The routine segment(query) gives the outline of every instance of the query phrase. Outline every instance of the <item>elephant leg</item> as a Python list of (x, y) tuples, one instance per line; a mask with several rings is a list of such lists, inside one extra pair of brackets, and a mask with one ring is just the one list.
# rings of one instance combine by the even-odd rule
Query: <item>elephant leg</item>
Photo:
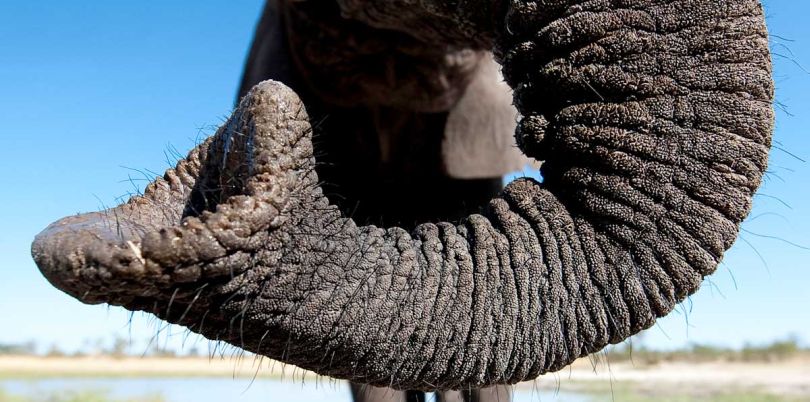
[(505, 385), (496, 385), (489, 387), (469, 390), (467, 391), (463, 391), (465, 398), (465, 402), (507, 402), (511, 401), (512, 390), (511, 386)]
[[(350, 383), (350, 386), (354, 402), (426, 402), (426, 397), (425, 393), (418, 391), (402, 391), (384, 387), (377, 387), (369, 385), (354, 383)], [(497, 385), (491, 387), (459, 391), (455, 390), (441, 391), (435, 393), (435, 402), (507, 402), (511, 401), (511, 387), (507, 385)]]
[(426, 398), (424, 392), (418, 391), (403, 391), (385, 387), (378, 387), (364, 384), (354, 383), (350, 383), (351, 392), (354, 402), (425, 402)]
[(436, 392), (436, 402), (507, 402), (511, 401), (511, 396), (512, 390), (510, 386), (506, 385), (496, 385), (490, 387), (458, 391), (457, 390)]

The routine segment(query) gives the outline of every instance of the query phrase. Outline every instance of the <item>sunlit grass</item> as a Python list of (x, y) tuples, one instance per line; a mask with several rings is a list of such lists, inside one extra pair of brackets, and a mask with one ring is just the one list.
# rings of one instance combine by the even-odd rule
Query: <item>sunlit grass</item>
[(757, 392), (750, 393), (740, 392), (733, 392), (715, 394), (701, 395), (682, 394), (678, 395), (655, 395), (629, 390), (615, 392), (610, 394), (595, 396), (593, 401), (638, 402), (692, 402), (696, 401), (709, 402), (803, 402), (810, 401), (810, 399), (803, 397), (797, 397), (785, 395), (779, 395)]

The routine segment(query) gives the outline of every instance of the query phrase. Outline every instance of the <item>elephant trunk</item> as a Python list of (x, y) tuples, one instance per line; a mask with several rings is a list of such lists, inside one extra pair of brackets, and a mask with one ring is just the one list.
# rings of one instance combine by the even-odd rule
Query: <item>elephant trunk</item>
[[(146, 229), (122, 240), (98, 235), (99, 225), (58, 223), (38, 237), (33, 252), (39, 266), (55, 285), (86, 301), (118, 304), (134, 310), (145, 310), (207, 336), (324, 374), (370, 384), (412, 389), (448, 389), (517, 382), (566, 367), (572, 361), (646, 329), (699, 287), (733, 243), (766, 167), (773, 121), (770, 58), (762, 8), (757, 0), (623, 0), (606, 7), (605, 2), (551, 0), (533, 2), (503, 1), (497, 13), (506, 20), (491, 37), (522, 117), (516, 136), (525, 153), (543, 161), (543, 183), (524, 178), (509, 184), (481, 215), (472, 215), (460, 223), (421, 224), (413, 232), (357, 225), (329, 204), (316, 184), (308, 126), (295, 94), (277, 84), (267, 82), (254, 88), (214, 141), (248, 132), (238, 164), (217, 162), (232, 149), (214, 146), (216, 158), (200, 159), (200, 172), (213, 163), (211, 176), (240, 178), (218, 205), (192, 210), (174, 207), (170, 218), (130, 219)], [(154, 189), (131, 204), (177, 203)], [(205, 187), (178, 184), (187, 206)], [(110, 213), (90, 219), (111, 221)], [(201, 172), (194, 183), (209, 182)]]

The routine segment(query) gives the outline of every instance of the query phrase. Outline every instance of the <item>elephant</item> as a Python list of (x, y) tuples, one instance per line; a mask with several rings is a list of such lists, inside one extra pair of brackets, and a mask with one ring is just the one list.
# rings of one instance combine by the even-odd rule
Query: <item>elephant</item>
[[(105, 303), (148, 313), (214, 340), (355, 384), (356, 397), (372, 399), (386, 388), (417, 391), (469, 390), (522, 382), (557, 370), (648, 328), (701, 286), (735, 241), (767, 168), (774, 121), (771, 59), (763, 10), (759, 0), (323, 0), (276, 0), (267, 3), (245, 69), (238, 107), (218, 131), (129, 201), (109, 210), (62, 218), (38, 234), (31, 254), (49, 283), (87, 304)], [(541, 164), (542, 180), (521, 177), (502, 187), (498, 176), (525, 161), (512, 153), (507, 130), (523, 155)]]

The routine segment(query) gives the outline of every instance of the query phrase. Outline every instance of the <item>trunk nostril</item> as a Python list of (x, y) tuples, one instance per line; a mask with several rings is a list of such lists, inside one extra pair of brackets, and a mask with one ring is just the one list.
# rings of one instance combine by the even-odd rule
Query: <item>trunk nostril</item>
[(254, 133), (241, 118), (232, 118), (215, 136), (201, 162), (201, 166), (183, 212), (183, 217), (192, 216), (198, 216), (205, 211), (214, 212), (218, 204), (232, 196), (244, 194), (248, 179), (253, 175), (255, 166), (254, 143)]
[[(253, 174), (254, 168), (254, 134), (252, 129), (240, 130), (235, 120), (231, 119), (226, 127), (220, 141), (222, 142), (222, 161), (219, 178), (219, 183), (223, 199), (233, 195), (243, 194), (248, 178)], [(251, 127), (247, 124), (239, 124), (243, 127)]]

